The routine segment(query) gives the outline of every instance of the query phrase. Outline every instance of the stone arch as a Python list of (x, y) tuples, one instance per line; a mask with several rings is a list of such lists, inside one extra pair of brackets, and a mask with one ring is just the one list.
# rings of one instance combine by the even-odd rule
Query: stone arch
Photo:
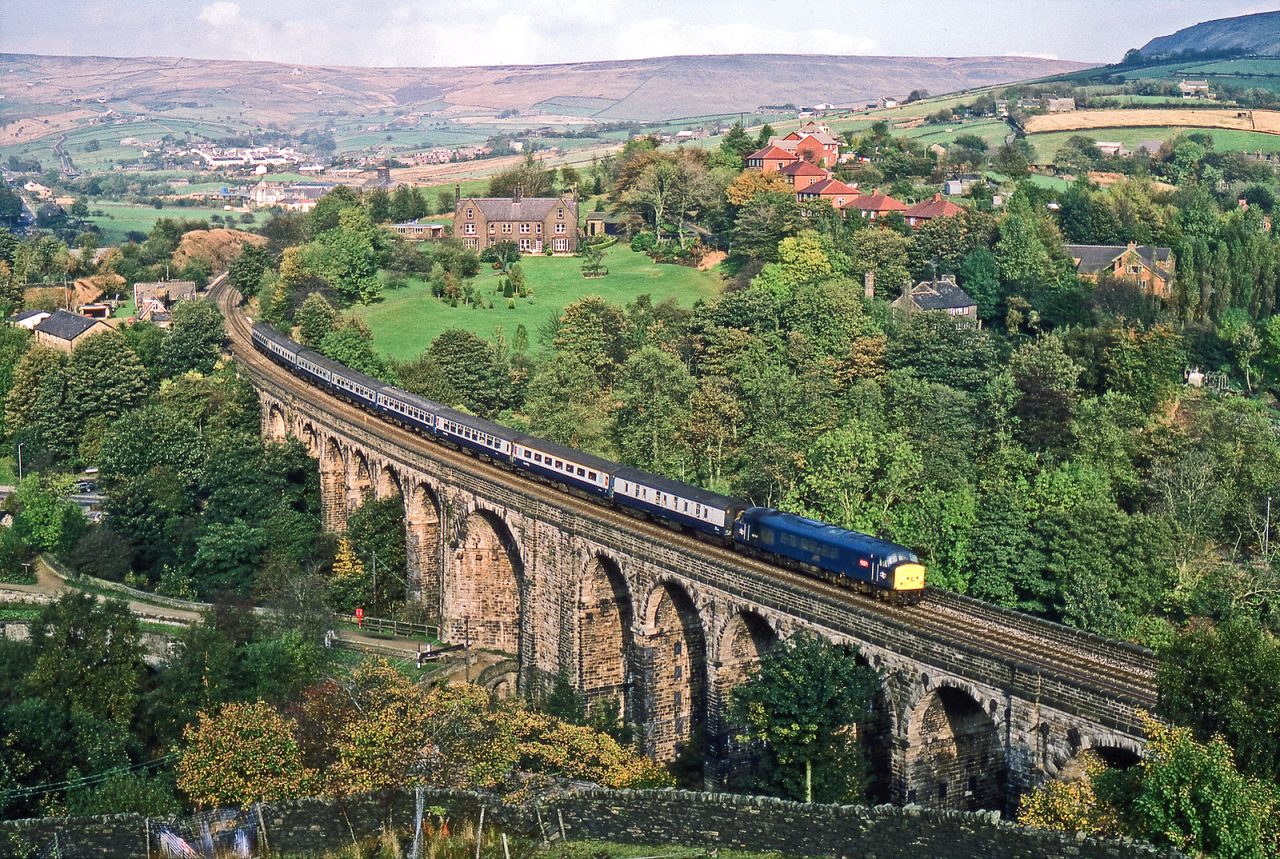
[(669, 761), (683, 755), (691, 759), (701, 759), (705, 738), (706, 706), (706, 642), (701, 619), (693, 598), (685, 587), (674, 581), (659, 582), (649, 598), (646, 616), (652, 665), (652, 686), (649, 697), (651, 707), (648, 715), (651, 754), (658, 760)]
[(618, 564), (606, 555), (596, 553), (588, 560), (580, 580), (577, 611), (579, 635), (577, 685), (589, 705), (602, 705), (612, 700), (620, 710), (619, 715), (626, 720), (632, 714), (631, 687), (629, 666), (631, 653), (630, 631), (633, 623), (633, 607), (629, 588)]
[(396, 470), (388, 463), (384, 463), (376, 469), (376, 479), (374, 485), (374, 493), (376, 498), (380, 500), (403, 496), (400, 477)]
[(374, 487), (374, 470), (366, 453), (358, 448), (353, 448), (349, 458), (347, 484), (347, 507), (349, 512), (354, 510), (363, 504), (366, 499), (373, 495)]
[(322, 515), (322, 523), (326, 530), (336, 532), (345, 530), (347, 513), (346, 464), (342, 448), (335, 438), (329, 437), (318, 443), (320, 453), (319, 460)]
[(410, 491), (403, 495), (405, 511), (407, 573), (410, 589), (416, 592), (429, 617), (438, 619), (442, 616), (443, 568), (442, 522), (443, 508), (434, 489), (423, 481), (411, 483)]
[(498, 516), (488, 511), (477, 510), (470, 513), (463, 522), (461, 538), (454, 549), (444, 577), (442, 618), (445, 638), (459, 644), (469, 640), (472, 646), (515, 654), (520, 653), (520, 628), (523, 569), (520, 552), (510, 530)]
[(750, 765), (749, 749), (734, 741), (741, 726), (729, 720), (729, 711), (733, 689), (746, 680), (763, 655), (779, 641), (779, 635), (763, 616), (751, 609), (736, 609), (722, 626), (716, 638), (714, 684), (709, 695), (708, 709), (710, 757), (716, 761), (719, 779), (727, 779), (736, 771)]
[(312, 458), (319, 459), (322, 452), (318, 434), (313, 425), (309, 422), (303, 421), (298, 424), (296, 434), (304, 446), (308, 455)]
[(744, 681), (763, 655), (778, 641), (778, 634), (761, 615), (754, 611), (744, 609), (735, 612), (725, 625), (719, 638), (717, 675), (721, 696), (726, 702), (733, 687)]
[(266, 436), (268, 441), (272, 443), (282, 443), (287, 440), (289, 433), (288, 425), (283, 408), (277, 403), (273, 403), (267, 408), (266, 421)]
[(925, 693), (908, 715), (906, 722), (907, 737), (905, 768), (907, 802), (938, 808), (967, 811), (1004, 809), (1008, 776), (997, 723), (972, 693), (954, 686), (942, 685)]
[(1073, 751), (1059, 755), (1048, 768), (1048, 773), (1051, 777), (1065, 781), (1079, 780), (1085, 773), (1081, 755), (1091, 753), (1102, 761), (1109, 769), (1125, 769), (1138, 763), (1142, 756), (1141, 745), (1134, 740), (1125, 738), (1099, 738), (1087, 737), (1082, 739), (1078, 731), (1073, 729), (1068, 732), (1068, 741)]

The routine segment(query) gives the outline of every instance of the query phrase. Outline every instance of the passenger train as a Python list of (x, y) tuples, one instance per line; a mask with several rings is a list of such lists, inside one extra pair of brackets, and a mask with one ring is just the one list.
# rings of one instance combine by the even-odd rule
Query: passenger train
[(293, 373), (377, 415), (439, 441), (464, 449), (508, 468), (590, 496), (602, 502), (719, 540), (739, 551), (856, 588), (880, 598), (909, 603), (919, 602), (925, 587), (925, 569), (913, 552), (894, 543), (770, 508), (752, 506), (746, 502), (605, 460), (599, 457), (520, 432), (415, 395), (348, 368), (296, 343), (265, 323), (255, 323), (251, 331), (254, 347)]

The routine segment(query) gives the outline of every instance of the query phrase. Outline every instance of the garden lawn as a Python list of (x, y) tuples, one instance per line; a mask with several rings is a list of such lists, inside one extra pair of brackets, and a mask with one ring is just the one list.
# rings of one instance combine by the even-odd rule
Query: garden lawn
[(117, 245), (125, 241), (126, 232), (135, 231), (148, 234), (160, 218), (196, 220), (207, 220), (214, 214), (238, 220), (234, 226), (243, 226), (238, 223), (239, 211), (228, 212), (219, 207), (169, 206), (159, 209), (149, 206), (97, 200), (90, 200), (88, 206), (91, 213), (101, 211), (101, 216), (93, 215), (88, 219), (99, 226), (102, 232), (101, 245)]
[[(638, 295), (649, 294), (655, 304), (674, 296), (682, 306), (689, 307), (698, 300), (719, 294), (723, 281), (717, 269), (705, 272), (684, 266), (653, 263), (646, 255), (632, 252), (626, 244), (619, 244), (605, 251), (603, 263), (611, 273), (604, 278), (584, 279), (581, 274), (583, 259), (576, 257), (526, 257), (521, 264), (532, 292), (528, 299), (515, 299), (515, 309), (508, 309), (508, 300), (500, 295), (500, 274), (487, 265), (473, 283), (487, 306), (483, 309), (474, 305), (453, 307), (431, 295), (427, 283), (416, 278), (402, 289), (384, 291), (379, 301), (355, 308), (355, 313), (366, 321), (373, 332), (375, 349), (384, 356), (405, 361), (417, 356), (444, 330), (461, 327), (489, 340), (500, 328), (510, 341), (518, 326), (524, 325), (531, 345), (536, 344), (539, 326), (577, 299), (591, 295), (600, 296), (616, 306), (633, 302)], [(486, 309), (490, 300), (494, 309)]]

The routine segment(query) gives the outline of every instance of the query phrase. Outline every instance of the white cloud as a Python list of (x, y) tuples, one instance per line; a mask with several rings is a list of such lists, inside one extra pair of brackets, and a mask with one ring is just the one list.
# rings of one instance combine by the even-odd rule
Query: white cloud
[(326, 15), (262, 19), (231, 0), (218, 0), (203, 7), (197, 16), (202, 38), (214, 55), (302, 63), (387, 66), (439, 66), (555, 63), (693, 54), (759, 53), (871, 54), (880, 49), (875, 39), (826, 26), (791, 30), (739, 20), (707, 23), (657, 15), (639, 15), (622, 0), (528, 0), (517, 5), (503, 0), (401, 0), (376, 17), (358, 4), (328, 10)]
[(236, 23), (240, 19), (241, 9), (237, 3), (226, 0), (219, 0), (203, 7), (196, 19), (215, 27), (222, 27)]

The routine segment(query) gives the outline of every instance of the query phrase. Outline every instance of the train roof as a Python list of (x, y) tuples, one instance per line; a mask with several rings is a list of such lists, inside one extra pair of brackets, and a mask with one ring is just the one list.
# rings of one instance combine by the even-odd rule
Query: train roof
[(522, 435), (510, 428), (485, 419), (475, 415), (437, 404), (436, 412), (441, 417), (472, 428), (509, 442), (513, 442)]
[(271, 340), (288, 347), (295, 352), (300, 348), (296, 342), (279, 332), (273, 327), (266, 323), (258, 322), (253, 325), (253, 329), (267, 339)]
[(348, 379), (377, 391), (388, 387), (387, 383), (361, 372), (354, 370), (311, 349), (299, 348), (297, 353), (300, 358), (304, 357), (314, 363)]
[(771, 508), (751, 507), (743, 513), (743, 519), (779, 530), (821, 539), (829, 543), (834, 543), (862, 553), (874, 555), (885, 561), (918, 561), (918, 557), (904, 546), (876, 537)]
[(630, 467), (616, 466), (615, 477), (657, 489), (662, 492), (696, 502), (706, 506), (722, 509), (747, 506), (747, 502), (682, 482), (663, 477), (643, 470)]
[(414, 405), (426, 411), (437, 413), (454, 410), (440, 403), (393, 386), (388, 385), (383, 388), (383, 395)]
[(521, 435), (515, 440), (521, 444), (547, 454), (570, 460), (587, 467), (610, 474), (615, 473), (620, 467), (617, 463), (589, 453), (539, 437), (530, 435)]

